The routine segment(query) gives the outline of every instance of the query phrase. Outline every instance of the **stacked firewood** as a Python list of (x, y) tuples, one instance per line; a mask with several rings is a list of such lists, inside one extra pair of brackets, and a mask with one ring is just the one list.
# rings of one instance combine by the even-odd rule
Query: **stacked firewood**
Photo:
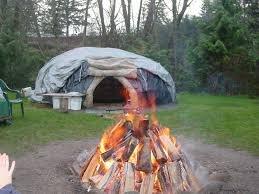
[(149, 124), (149, 118), (142, 116), (134, 116), (126, 114), (116, 125), (105, 133), (102, 138), (100, 143), (83, 163), (80, 170), (80, 177), (83, 184), (90, 190), (101, 190), (108, 193), (113, 193), (140, 192), (141, 194), (158, 193), (166, 193), (175, 194), (183, 191), (196, 192), (200, 190), (200, 184), (193, 171), (191, 163), (186, 156), (181, 150), (175, 138), (171, 136), (168, 128), (161, 127), (157, 124)]

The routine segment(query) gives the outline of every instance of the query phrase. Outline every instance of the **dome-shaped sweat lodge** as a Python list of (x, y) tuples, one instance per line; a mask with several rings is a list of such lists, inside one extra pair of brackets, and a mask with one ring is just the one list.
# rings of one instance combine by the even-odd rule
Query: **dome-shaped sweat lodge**
[(36, 96), (40, 94), (58, 92), (79, 92), (85, 94), (84, 106), (89, 107), (94, 106), (94, 103), (113, 103), (124, 102), (125, 90), (131, 100), (135, 100), (137, 95), (148, 98), (148, 94), (151, 93), (155, 95), (157, 104), (163, 104), (170, 103), (175, 101), (175, 85), (173, 80), (169, 73), (158, 63), (148, 58), (132, 53), (123, 50), (112, 48), (81, 47), (66, 52), (55, 57), (45, 64), (39, 72), (36, 82), (34, 94), (32, 98), (37, 101), (42, 101), (44, 100), (42, 96)]

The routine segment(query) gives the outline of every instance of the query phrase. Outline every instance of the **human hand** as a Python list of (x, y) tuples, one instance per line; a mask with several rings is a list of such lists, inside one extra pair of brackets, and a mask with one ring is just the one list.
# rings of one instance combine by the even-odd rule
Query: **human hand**
[(5, 154), (0, 155), (0, 189), (12, 183), (12, 176), (15, 166), (15, 161), (12, 162), (10, 170), (9, 167), (9, 156), (4, 153)]

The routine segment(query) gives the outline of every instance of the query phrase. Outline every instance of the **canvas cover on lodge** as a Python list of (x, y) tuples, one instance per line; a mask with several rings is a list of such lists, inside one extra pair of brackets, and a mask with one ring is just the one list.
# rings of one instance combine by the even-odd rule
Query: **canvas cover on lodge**
[(175, 84), (170, 74), (157, 62), (145, 57), (119, 49), (111, 48), (81, 47), (66, 52), (55, 57), (45, 64), (39, 72), (36, 80), (34, 94), (30, 97), (34, 100), (39, 102), (43, 100), (42, 96), (37, 96), (37, 94), (60, 92), (75, 92), (86, 93), (87, 89), (95, 77), (125, 77), (139, 93), (149, 92), (150, 91), (155, 92), (158, 103), (167, 103), (175, 101)]
[(4, 95), (2, 89), (0, 87), (0, 100), (3, 99), (4, 99)]

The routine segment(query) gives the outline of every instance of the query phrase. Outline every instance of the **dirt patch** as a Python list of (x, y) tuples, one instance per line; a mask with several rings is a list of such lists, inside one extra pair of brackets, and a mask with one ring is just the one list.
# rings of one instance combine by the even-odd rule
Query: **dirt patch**
[[(28, 194), (64, 194), (77, 193), (75, 194), (85, 193), (80, 184), (78, 178), (73, 175), (69, 169), (71, 167), (72, 163), (82, 150), (90, 150), (98, 143), (98, 139), (87, 139), (83, 141), (65, 141), (52, 143), (38, 149), (38, 151), (32, 153), (28, 153), (16, 159), (17, 163), (17, 167), (15, 172), (14, 183), (16, 187), (21, 193)], [(224, 181), (221, 191), (216, 193), (245, 193), (254, 194), (259, 193), (259, 188), (257, 185), (259, 182), (259, 157), (252, 156), (246, 152), (236, 151), (229, 149), (221, 148), (215, 145), (209, 145), (181, 137), (179, 138), (184, 148), (183, 149), (193, 158), (193, 161), (207, 168), (209, 173), (216, 173), (220, 175), (215, 177)], [(204, 174), (202, 176), (206, 177), (207, 170), (203, 170)]]
[(16, 159), (17, 167), (15, 172), (14, 181), (16, 188), (23, 194), (58, 194), (85, 193), (80, 184), (79, 180), (73, 175), (69, 169), (71, 165), (75, 159), (83, 149), (90, 150), (93, 146), (97, 144), (98, 140), (87, 139), (84, 141), (65, 141), (52, 143), (48, 145), (42, 147), (38, 149), (38, 151), (31, 153), (27, 153), (21, 157)]

